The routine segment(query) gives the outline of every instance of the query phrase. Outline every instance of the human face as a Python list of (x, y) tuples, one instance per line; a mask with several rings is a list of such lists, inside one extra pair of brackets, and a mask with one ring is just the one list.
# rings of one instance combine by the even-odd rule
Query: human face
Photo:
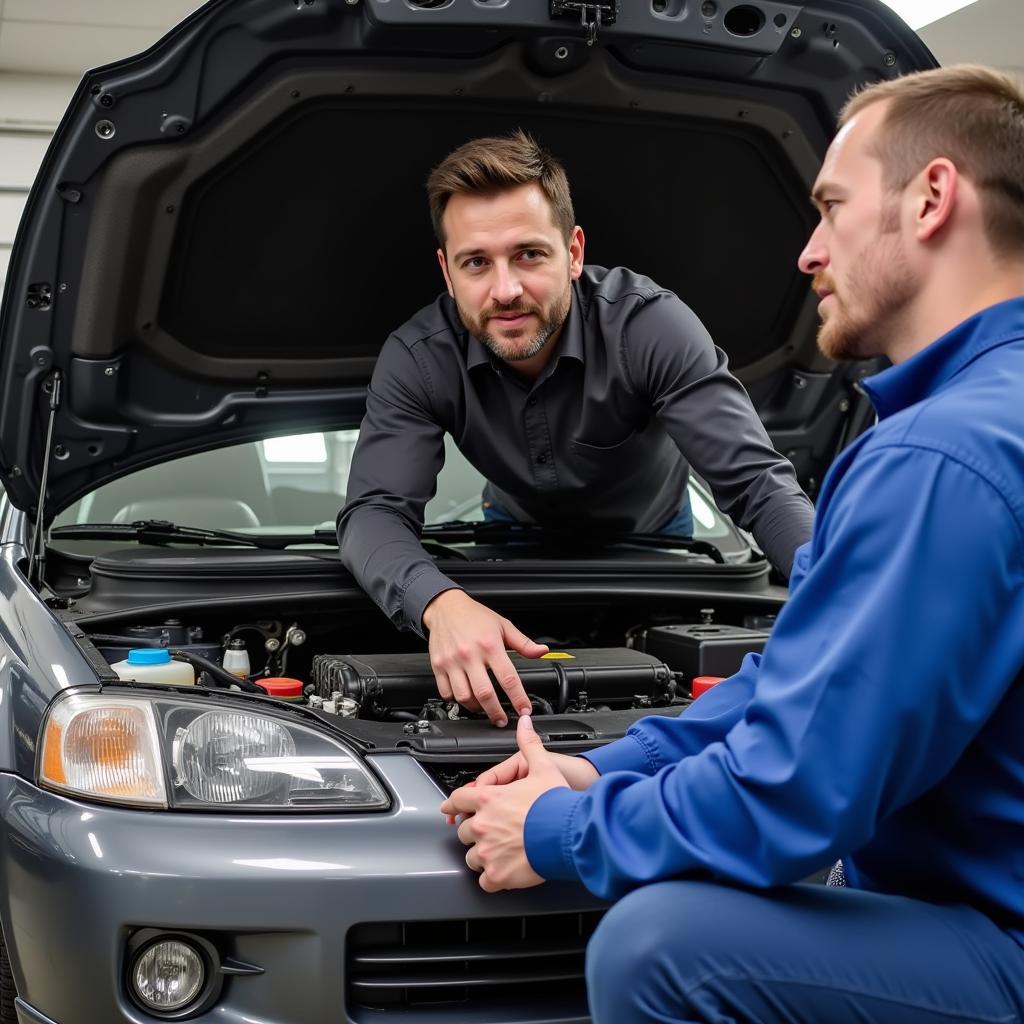
[(822, 319), (817, 342), (824, 354), (834, 359), (861, 359), (883, 354), (901, 337), (901, 325), (921, 285), (908, 260), (903, 230), (901, 196), (884, 189), (882, 165), (870, 146), (885, 117), (885, 102), (869, 105), (845, 125), (830, 147), (813, 192), (813, 200), (821, 215), (821, 220), (799, 259), (800, 270), (813, 276), (813, 288), (820, 298), (819, 313)]
[(539, 185), (533, 183), (486, 195), (455, 195), (449, 200), (444, 215), (446, 246), (437, 253), (450, 292), (467, 329), (499, 358), (528, 373), (539, 370), (549, 359), (571, 307), (571, 284), (582, 272), (584, 239), (580, 227), (575, 227), (567, 244), (553, 220), (550, 204)]

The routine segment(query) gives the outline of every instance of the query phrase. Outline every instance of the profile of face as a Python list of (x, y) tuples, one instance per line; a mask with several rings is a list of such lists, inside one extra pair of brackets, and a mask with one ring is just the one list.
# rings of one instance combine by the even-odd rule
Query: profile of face
[(468, 330), (503, 361), (522, 365), (549, 356), (571, 308), (571, 283), (582, 273), (584, 241), (582, 230), (575, 226), (567, 244), (561, 230), (554, 222), (550, 204), (539, 184), (532, 183), (485, 195), (455, 194), (448, 202), (443, 216), (446, 244), (437, 254), (448, 289)]
[(902, 196), (884, 188), (882, 163), (872, 149), (872, 142), (885, 117), (884, 101), (865, 107), (844, 126), (828, 150), (812, 196), (822, 218), (798, 260), (801, 271), (813, 276), (813, 288), (820, 298), (819, 313), (822, 320), (817, 342), (824, 354), (834, 359), (863, 359), (886, 353), (919, 289), (919, 277), (908, 258), (903, 226)]

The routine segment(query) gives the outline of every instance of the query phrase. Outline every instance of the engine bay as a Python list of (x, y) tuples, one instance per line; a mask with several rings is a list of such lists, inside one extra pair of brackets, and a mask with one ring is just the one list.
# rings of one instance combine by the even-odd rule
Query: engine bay
[[(194, 683), (209, 689), (229, 689), (304, 706), (322, 717), (378, 723), (400, 723), (406, 734), (430, 733), (432, 723), (486, 722), (484, 715), (440, 698), (427, 651), (338, 649), (336, 631), (325, 630), (322, 616), (310, 615), (308, 623), (301, 618), (240, 620), (220, 630), (217, 622), (168, 617), (159, 622), (118, 624), (115, 631), (78, 627), (74, 631), (104, 678), (143, 683), (172, 681), (153, 673), (152, 665), (173, 663), (193, 670), (173, 677), (173, 685)], [(717, 621), (714, 609), (703, 608), (696, 622), (639, 623), (622, 632), (619, 644), (597, 645), (598, 634), (541, 637), (552, 649), (540, 659), (528, 659), (514, 653), (509, 655), (526, 689), (535, 716), (587, 716), (685, 707), (698, 691), (737, 670), (745, 654), (763, 650), (775, 615), (747, 614), (741, 624)]]

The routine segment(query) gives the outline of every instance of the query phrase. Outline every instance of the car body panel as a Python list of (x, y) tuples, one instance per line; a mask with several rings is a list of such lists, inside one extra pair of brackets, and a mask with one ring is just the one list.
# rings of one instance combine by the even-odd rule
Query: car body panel
[[(88, 1021), (148, 1020), (124, 997), (119, 980), (126, 932), (142, 925), (220, 936), (234, 958), (265, 968), (263, 975), (235, 978), (215, 1012), (192, 1019), (248, 1024), (343, 1021), (345, 940), (350, 927), (368, 921), (472, 917), (594, 909), (602, 905), (570, 885), (550, 885), (530, 893), (487, 896), (466, 871), (460, 847), (436, 810), (443, 793), (408, 755), (386, 754), (368, 759), (398, 799), (388, 814), (295, 818), (141, 812), (72, 801), (12, 776), (0, 776), (0, 861), (5, 882), (0, 913), (5, 923), (20, 997), (60, 1024)], [(449, 1010), (451, 1023), (472, 1019)], [(146, 828), (139, 829), (140, 813), (147, 817)], [(61, 983), (51, 983), (55, 964)]]

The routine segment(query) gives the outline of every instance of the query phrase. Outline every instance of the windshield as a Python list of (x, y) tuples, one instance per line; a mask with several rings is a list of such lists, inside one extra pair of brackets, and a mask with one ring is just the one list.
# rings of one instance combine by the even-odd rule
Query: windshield
[[(176, 459), (131, 474), (95, 489), (56, 517), (53, 527), (106, 523), (130, 523), (141, 520), (166, 520), (185, 526), (259, 533), (294, 533), (319, 528), (332, 530), (345, 495), (358, 429), (269, 438)], [(426, 524), (483, 520), (481, 501), (484, 478), (462, 455), (450, 438), (446, 438), (446, 462), (438, 478), (437, 493), (426, 506)], [(694, 538), (713, 541), (726, 552), (747, 552), (747, 543), (731, 523), (715, 508), (708, 492), (698, 481), (691, 481), (690, 494), (695, 523)]]

